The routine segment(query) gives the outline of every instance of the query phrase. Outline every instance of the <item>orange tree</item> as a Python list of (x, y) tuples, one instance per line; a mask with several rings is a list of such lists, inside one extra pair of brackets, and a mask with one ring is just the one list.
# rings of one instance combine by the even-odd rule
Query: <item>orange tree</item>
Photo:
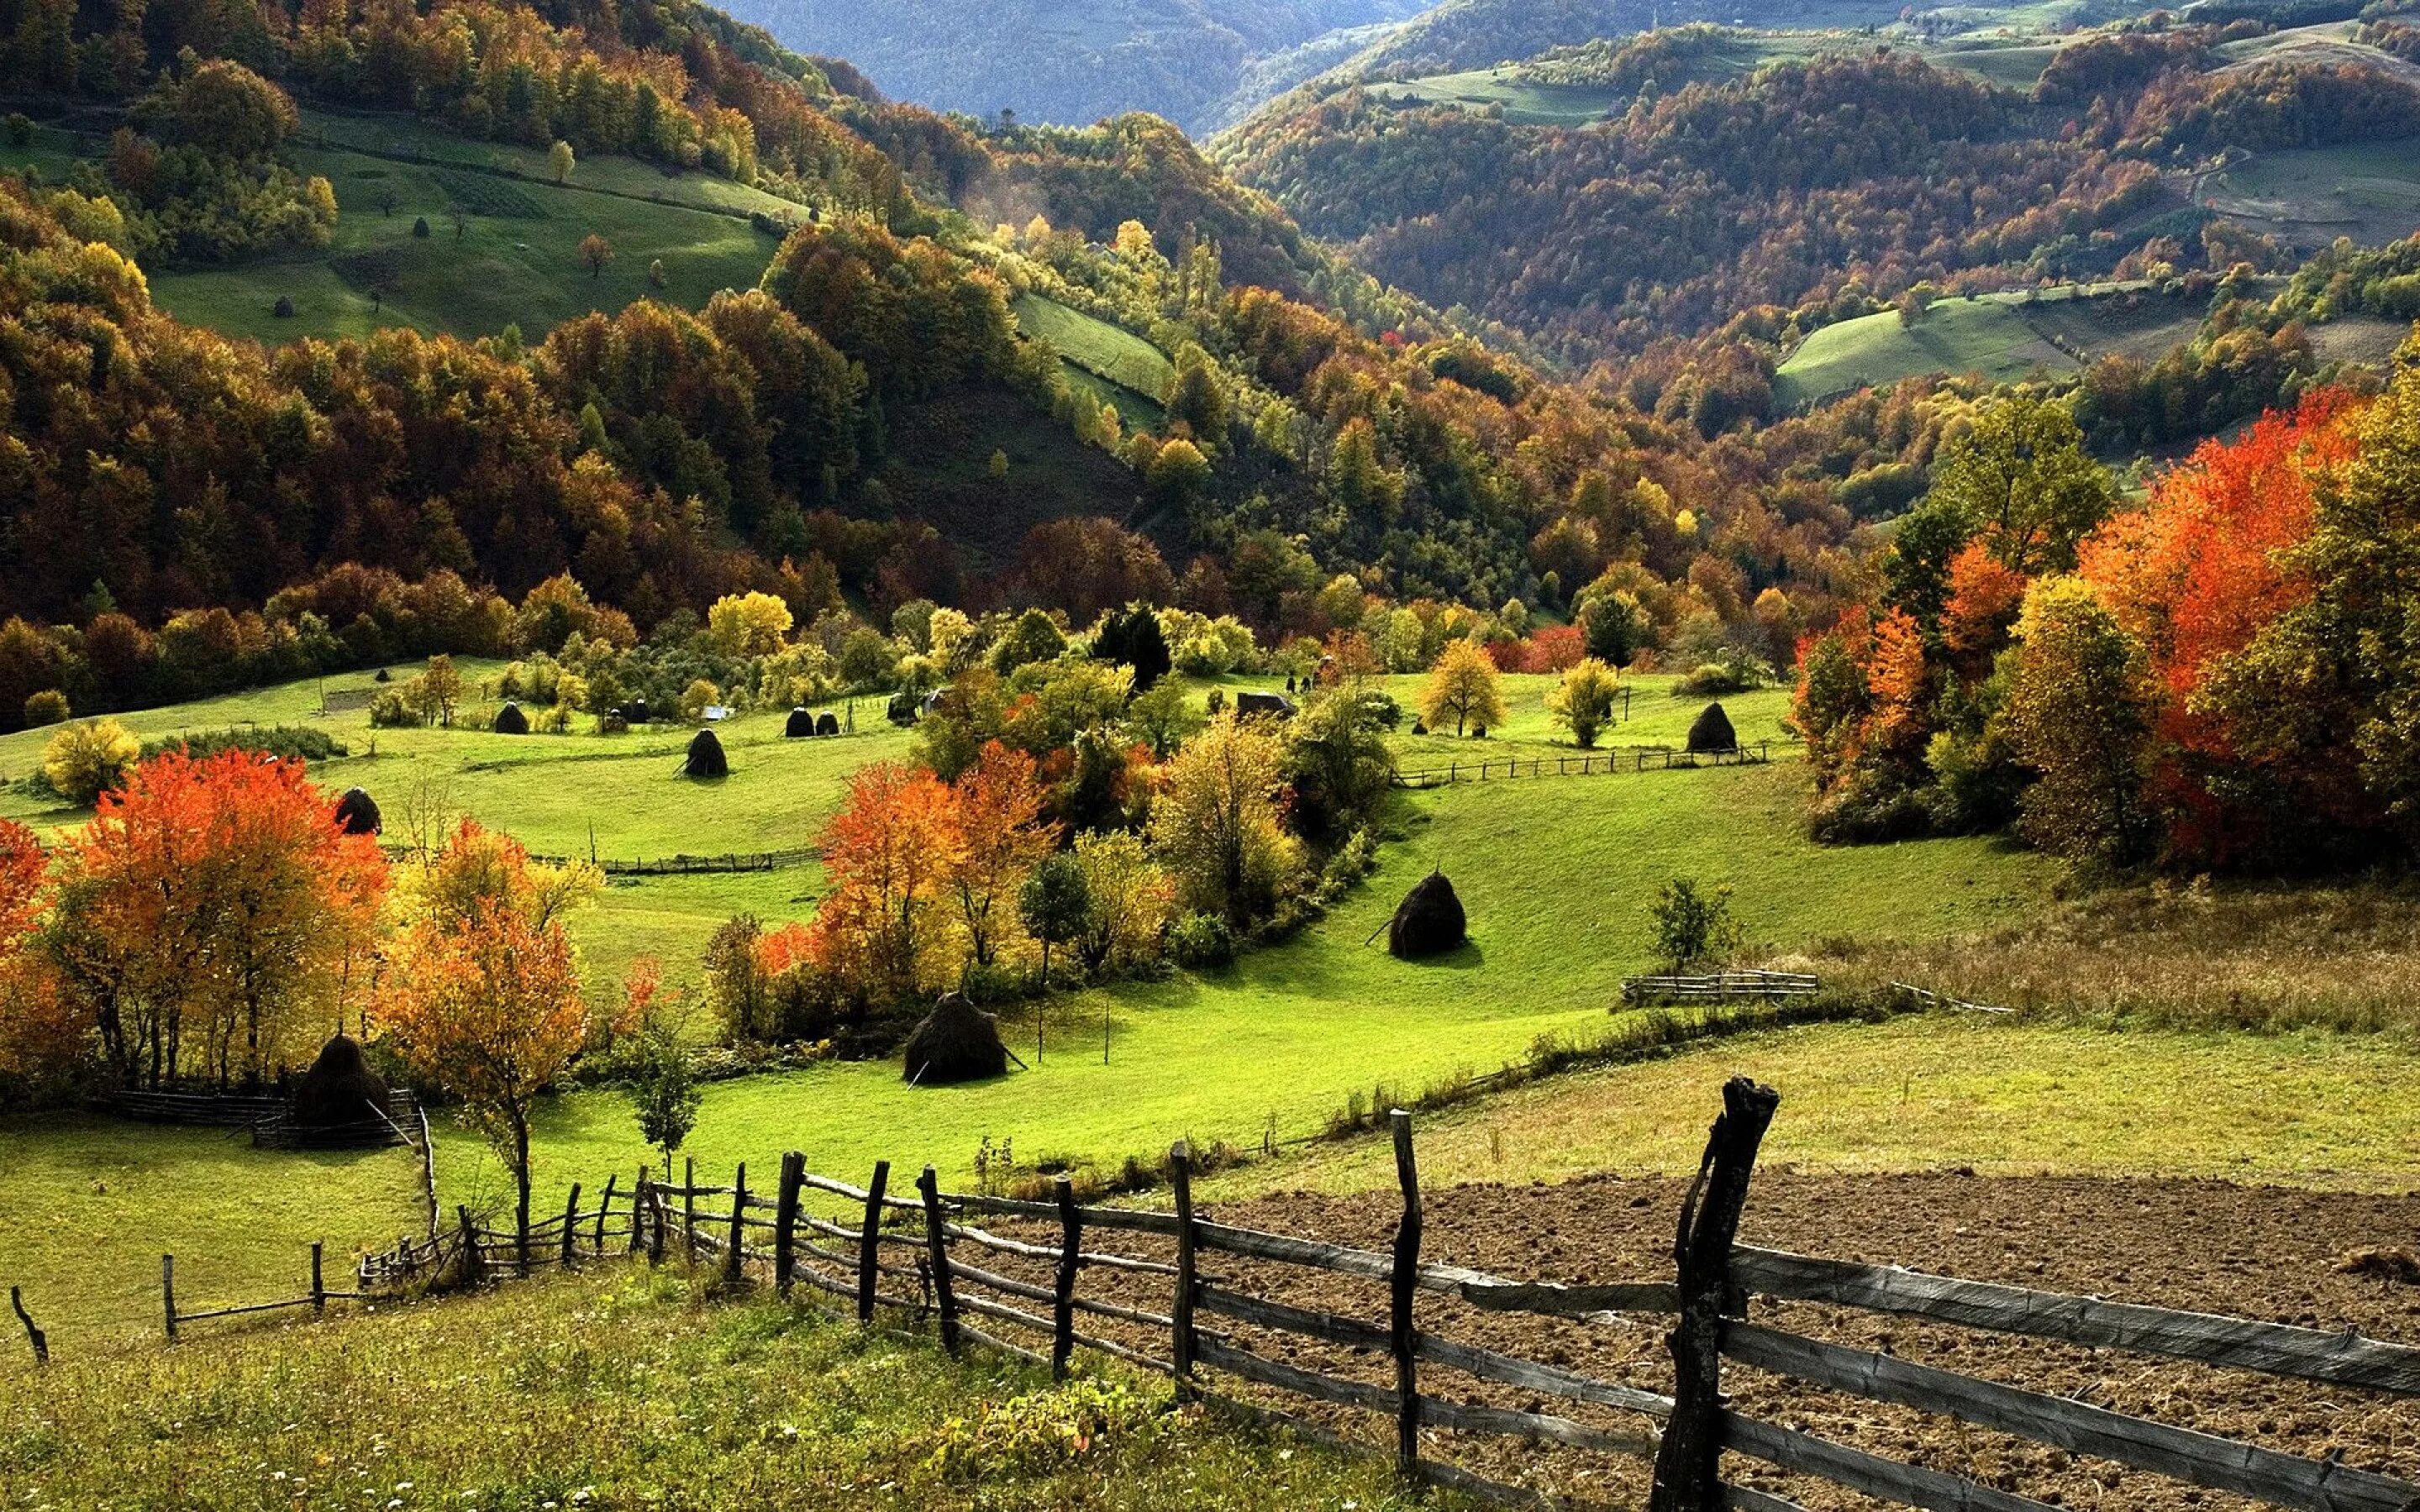
[(985, 745), (978, 761), (954, 784), (959, 845), (950, 883), (958, 902), (971, 965), (989, 966), (997, 954), (1000, 935), (1013, 919), (1017, 893), (1039, 862), (1056, 849), (1060, 826), (1042, 818), (1043, 795), (1032, 756), (992, 741)]
[(820, 963), (840, 989), (861, 1001), (896, 1000), (943, 974), (947, 931), (940, 911), (964, 851), (957, 794), (929, 773), (880, 762), (861, 769), (851, 779), (847, 803), (829, 823), (822, 839), (829, 889), (817, 915), (816, 933)]
[(527, 1269), (531, 1195), (530, 1115), (534, 1101), (572, 1063), (588, 1041), (591, 1014), (581, 993), (575, 956), (560, 915), (595, 886), (593, 871), (535, 865), (520, 844), (464, 819), (442, 850), (426, 857), (408, 881), (405, 927), (396, 946), (380, 1010), (380, 1032), (414, 1073), (450, 1090), (513, 1175), (520, 1264)]

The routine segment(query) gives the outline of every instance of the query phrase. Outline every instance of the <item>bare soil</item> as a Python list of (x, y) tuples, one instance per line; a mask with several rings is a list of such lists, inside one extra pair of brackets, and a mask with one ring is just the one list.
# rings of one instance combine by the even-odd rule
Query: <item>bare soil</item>
[[(2315, 1193), (2211, 1181), (1978, 1177), (1958, 1172), (1889, 1176), (1814, 1176), (1774, 1167), (1759, 1172), (1742, 1228), (1743, 1242), (1823, 1256), (2420, 1343), (2420, 1286), (2338, 1268), (2356, 1250), (2420, 1246), (2420, 1197)], [(1970, 1331), (1849, 1310), (1756, 1299), (1750, 1315), (1761, 1322), (2314, 1458), (2339, 1453), (2346, 1463), (2420, 1481), (2420, 1403), (2120, 1352)], [(1427, 1195), (1425, 1257), (1514, 1278), (1577, 1283), (1667, 1279), (1683, 1181), (1604, 1176), (1554, 1186), (1472, 1185)], [(1741, 1412), (2069, 1507), (2214, 1509), (2249, 1505), (2236, 1498), (1962, 1425), (1950, 1418), (1863, 1402), (1731, 1365), (1725, 1382)], [(1486, 1313), (1422, 1292), (1419, 1325), (1443, 1336), (1656, 1391), (1670, 1389), (1663, 1318), (1642, 1316), (1580, 1323)], [(1648, 1476), (1635, 1460), (1433, 1430), (1430, 1454), (1488, 1475), (1602, 1506), (1643, 1506)], [(1388, 1247), (1400, 1209), (1391, 1193), (1341, 1198), (1298, 1193), (1203, 1211), (1206, 1218), (1372, 1249)], [(1204, 1253), (1203, 1272), (1260, 1295), (1384, 1324), (1387, 1288), (1377, 1282)], [(1233, 1325), (1205, 1313), (1198, 1320), (1249, 1349), (1312, 1369), (1392, 1387), (1385, 1357)], [(1544, 1411), (1614, 1428), (1637, 1426), (1616, 1412), (1540, 1399), (1434, 1366), (1423, 1366), (1423, 1392), (1470, 1403)], [(1214, 1389), (1280, 1406), (1376, 1447), (1391, 1444), (1391, 1424), (1352, 1410), (1313, 1408), (1208, 1372)], [(1870, 1506), (1864, 1499), (1732, 1456), (1726, 1476), (1822, 1509)], [(1164, 1311), (1166, 1285), (1089, 1270), (1082, 1291)], [(1165, 1255), (1138, 1235), (1087, 1235), (1087, 1247)], [(1163, 1358), (1164, 1335), (1079, 1319)]]

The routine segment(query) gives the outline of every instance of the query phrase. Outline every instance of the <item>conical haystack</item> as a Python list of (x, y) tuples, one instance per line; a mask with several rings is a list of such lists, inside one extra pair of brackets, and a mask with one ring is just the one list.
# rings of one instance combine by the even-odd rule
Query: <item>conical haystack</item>
[(313, 1066), (296, 1086), (291, 1102), (291, 1122), (304, 1131), (322, 1131), (380, 1122), (388, 1114), (390, 1091), (385, 1082), (371, 1070), (359, 1041), (339, 1032), (324, 1045)]
[(1734, 729), (1721, 704), (1715, 702), (1708, 705), (1694, 721), (1687, 734), (1686, 749), (1692, 753), (1735, 750), (1738, 744)]
[(692, 740), (685, 760), (684, 776), (694, 779), (719, 779), (728, 776), (727, 757), (719, 739), (711, 729), (700, 729)]
[(1441, 872), (1434, 871), (1408, 891), (1388, 924), (1388, 950), (1396, 958), (1414, 959), (1443, 953), (1460, 947), (1466, 939), (1466, 917), (1454, 888)]
[(1009, 1056), (999, 1033), (996, 1020), (954, 994), (943, 997), (918, 1026), (906, 1045), (903, 1076), (914, 1085), (930, 1086), (975, 1081), (1004, 1074)]
[(804, 706), (793, 707), (786, 718), (784, 733), (785, 738), (813, 737), (815, 733), (815, 721), (813, 714)]
[(502, 705), (493, 721), (493, 733), (507, 735), (521, 735), (529, 733), (530, 727), (526, 715), (517, 702), (508, 701)]
[(346, 791), (340, 797), (334, 809), (334, 822), (343, 832), (349, 835), (378, 835), (382, 827), (382, 817), (377, 804), (363, 788), (356, 786)]

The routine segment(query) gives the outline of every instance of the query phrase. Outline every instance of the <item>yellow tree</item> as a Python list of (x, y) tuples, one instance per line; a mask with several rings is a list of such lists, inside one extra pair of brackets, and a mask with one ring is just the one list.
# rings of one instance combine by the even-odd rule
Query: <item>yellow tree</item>
[(1241, 923), (1268, 913), (1304, 866), (1300, 842), (1283, 829), (1280, 797), (1285, 788), (1283, 743), (1256, 721), (1245, 722), (1224, 710), (1181, 749), (1166, 769), (1164, 786), (1153, 808), (1152, 848), (1173, 875), (1185, 905)]
[(1469, 726), (1489, 727), (1500, 725), (1505, 716), (1496, 665), (1478, 643), (1466, 638), (1448, 641), (1440, 655), (1421, 695), (1421, 718), (1433, 730), (1440, 729), (1450, 716), (1457, 736), (1465, 733)]
[(781, 650), (795, 619), (789, 607), (779, 595), (759, 592), (721, 596), (710, 607), (707, 617), (707, 630), (721, 648), (730, 655), (741, 656), (770, 655)]
[(1606, 662), (1588, 656), (1570, 668), (1547, 697), (1547, 705), (1558, 720), (1571, 729), (1575, 744), (1584, 748), (1593, 748), (1600, 733), (1610, 719), (1618, 690), (1617, 673)]
[(464, 820), (443, 851), (425, 860), (406, 897), (408, 923), (397, 944), (380, 1011), (380, 1029), (413, 1073), (451, 1091), (514, 1176), (519, 1261), (527, 1268), (531, 1197), (530, 1114), (534, 1100), (567, 1069), (589, 1039), (590, 1018), (562, 913), (593, 889), (593, 871), (533, 865), (521, 845)]

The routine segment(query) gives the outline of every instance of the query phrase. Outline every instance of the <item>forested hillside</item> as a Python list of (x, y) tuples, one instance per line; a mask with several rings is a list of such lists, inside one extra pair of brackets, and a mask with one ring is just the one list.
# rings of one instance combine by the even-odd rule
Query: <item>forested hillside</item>
[(1500, 107), (1475, 110), (1362, 86), (1313, 85), (1221, 139), (1218, 157), (1245, 182), (1268, 191), (1313, 234), (1343, 241), (1362, 267), (1440, 305), (1460, 305), (1538, 336), (1577, 362), (1711, 331), (1745, 314), (1783, 338), (1903, 295), (2124, 274), (2140, 269), (2290, 265), (2281, 249), (2193, 204), (2184, 170), (2222, 154), (2397, 139), (2420, 132), (2420, 100), (2389, 55), (2226, 62), (2215, 27), (2106, 32), (2062, 47), (2029, 96), (1888, 45), (1774, 62), (1738, 77), (1692, 77), (1688, 30), (1544, 60), (1533, 69), (1544, 84), (1615, 90), (1606, 119), (1582, 127), (1514, 124)]

